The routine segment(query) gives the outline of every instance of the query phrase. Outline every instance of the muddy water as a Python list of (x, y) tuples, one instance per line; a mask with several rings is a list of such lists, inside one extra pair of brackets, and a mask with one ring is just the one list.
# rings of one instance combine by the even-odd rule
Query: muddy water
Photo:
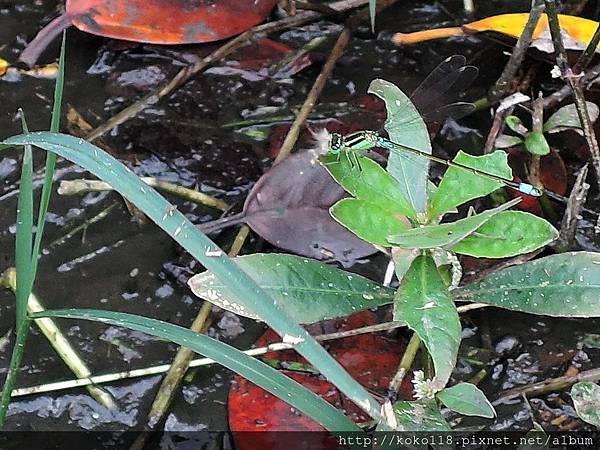
[[(257, 132), (269, 132), (269, 127), (255, 128), (253, 136), (220, 127), (224, 123), (239, 120), (262, 107), (294, 108), (302, 102), (319, 69), (318, 63), (287, 80), (276, 81), (216, 68), (188, 83), (171, 96), (110, 133), (105, 142), (141, 176), (151, 176), (197, 188), (231, 202), (240, 201), (269, 164), (269, 140), (257, 138)], [(118, 196), (109, 192), (72, 197), (53, 196), (45, 239), (46, 246), (35, 290), (47, 307), (101, 308), (141, 314), (189, 327), (201, 303), (173, 278), (170, 264), (180, 256), (177, 247), (152, 224), (140, 225), (133, 220)], [(322, 101), (339, 102), (362, 96), (372, 77), (386, 78), (409, 90), (443, 58), (460, 52), (483, 71), (468, 96), (478, 98), (498, 75), (506, 47), (494, 42), (474, 39), (433, 42), (403, 49), (392, 48), (387, 39), (393, 30), (413, 31), (426, 23), (449, 24), (453, 17), (462, 18), (458, 2), (417, 2), (397, 7), (378, 19), (379, 36), (373, 38), (366, 28), (359, 31), (328, 83)], [(125, 45), (71, 30), (68, 34), (65, 105), (71, 105), (95, 126), (153, 87), (173, 76), (185, 61), (208, 52), (203, 47), (167, 48), (144, 45)], [(584, 333), (594, 331), (592, 321), (557, 320), (496, 311), (492, 317), (474, 313), (466, 319), (464, 354), (472, 347), (481, 347), (482, 330), (501, 354), (483, 388), (490, 393), (561, 374), (575, 350), (577, 366), (590, 368), (598, 357), (598, 350), (576, 347)], [(26, 430), (139, 430), (160, 380), (157, 376), (111, 384), (107, 388), (120, 403), (116, 413), (101, 408), (81, 389), (17, 399), (12, 403), (7, 428)], [(95, 373), (106, 373), (166, 363), (173, 357), (177, 346), (134, 332), (89, 322), (63, 321), (59, 323)], [(219, 367), (191, 370), (166, 422), (169, 430), (226, 430), (225, 404), (230, 374)], [(16, 109), (23, 106), (31, 130), (48, 129), (53, 81), (27, 78), (0, 81), (2, 137), (20, 132)], [(51, 17), (56, 6), (54, 1), (0, 2), (0, 56), (13, 62), (26, 41)], [(14, 231), (19, 152), (8, 151), (0, 159), (0, 269), (14, 265)], [(18, 385), (28, 386), (72, 377), (36, 328), (29, 341)], [(475, 153), (481, 148), (489, 124), (487, 114), (481, 113), (441, 130), (441, 144)], [(246, 349), (262, 328), (243, 320), (217, 315), (209, 334)], [(296, 48), (321, 33), (332, 34), (326, 46), (319, 50), (322, 59), (340, 25), (322, 22), (280, 34), (279, 40)], [(491, 427), (495, 429), (515, 428), (528, 429), (531, 410), (519, 400), (499, 407), (499, 417)], [(533, 413), (543, 423), (563, 413), (573, 420), (565, 394), (532, 401)], [(13, 328), (14, 298), (10, 292), (0, 290), (0, 335)], [(116, 202), (108, 217), (64, 242), (49, 245)], [(530, 2), (492, 1), (477, 15), (524, 10)], [(179, 208), (198, 223), (217, 216), (214, 210), (181, 203)], [(86, 173), (66, 162), (59, 162), (60, 179), (84, 178)], [(467, 380), (477, 369), (468, 358), (462, 360), (456, 377)], [(357, 269), (381, 280), (381, 266), (377, 263), (360, 265)], [(0, 349), (0, 375), (4, 376), (10, 355), (11, 344)], [(53, 61), (59, 49), (54, 45), (44, 54), (42, 63)], [(583, 234), (580, 241), (589, 249), (595, 249), (593, 235)], [(226, 247), (233, 237), (231, 231), (220, 236), (218, 242)], [(265, 247), (252, 237), (246, 251)], [(40, 163), (45, 156), (40, 153), (35, 156)]]

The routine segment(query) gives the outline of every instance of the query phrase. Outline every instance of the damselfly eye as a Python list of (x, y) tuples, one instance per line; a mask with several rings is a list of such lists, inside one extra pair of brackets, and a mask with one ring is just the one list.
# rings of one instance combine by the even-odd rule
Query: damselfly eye
[(330, 147), (331, 151), (340, 151), (342, 147), (343, 143), (343, 138), (341, 134), (337, 133), (333, 133), (331, 136), (331, 142)]

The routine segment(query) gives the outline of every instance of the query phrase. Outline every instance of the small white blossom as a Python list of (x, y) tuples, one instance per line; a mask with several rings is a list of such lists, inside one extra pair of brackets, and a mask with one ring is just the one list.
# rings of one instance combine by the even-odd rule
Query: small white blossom
[(425, 379), (423, 371), (415, 371), (412, 382), (414, 386), (413, 390), (415, 398), (418, 400), (425, 399), (434, 399), (436, 391), (431, 384), (431, 380)]
[(329, 147), (331, 139), (331, 133), (327, 129), (323, 128), (317, 131), (311, 131), (312, 137), (315, 143), (313, 150), (319, 155), (325, 154), (329, 151)]
[(560, 69), (557, 65), (554, 65), (550, 73), (553, 79), (554, 78), (561, 78), (562, 74), (561, 70)]

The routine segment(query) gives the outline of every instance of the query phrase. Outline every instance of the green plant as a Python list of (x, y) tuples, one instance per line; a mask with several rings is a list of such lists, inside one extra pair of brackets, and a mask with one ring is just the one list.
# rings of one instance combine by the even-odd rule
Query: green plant
[[(600, 255), (585, 252), (553, 255), (499, 271), (463, 287), (449, 289), (445, 266), (457, 254), (489, 258), (504, 258), (532, 251), (553, 242), (558, 233), (550, 223), (529, 213), (509, 210), (518, 200), (451, 222), (440, 223), (444, 217), (466, 202), (487, 195), (501, 187), (501, 183), (450, 167), (437, 187), (428, 180), (428, 160), (407, 157), (390, 157), (386, 169), (367, 158), (358, 155), (358, 160), (327, 154), (320, 159), (334, 179), (351, 195), (331, 207), (332, 216), (359, 237), (378, 246), (390, 249), (400, 286), (395, 291), (364, 278), (314, 261), (289, 255), (261, 254), (236, 258), (237, 263), (299, 322), (307, 322), (348, 315), (361, 310), (392, 303), (394, 310), (394, 320), (404, 322), (422, 341), (433, 361), (435, 372), (432, 380), (416, 379), (416, 402), (400, 401), (392, 406), (393, 413), (377, 425), (380, 430), (445, 431), (451, 428), (440, 414), (438, 404), (443, 404), (460, 414), (494, 417), (494, 411), (482, 392), (474, 385), (466, 383), (446, 387), (456, 361), (461, 338), (461, 326), (454, 300), (479, 302), (528, 313), (570, 317), (600, 317), (600, 308), (595, 300), (600, 290)], [(385, 100), (388, 116), (385, 127), (392, 141), (430, 152), (431, 146), (425, 124), (419, 117), (406, 126), (406, 115), (415, 115), (414, 106), (398, 88), (382, 80), (374, 80), (369, 91)], [(261, 315), (239, 307), (231, 290), (212, 273), (206, 272), (191, 279), (189, 283), (195, 294), (234, 312), (265, 320)], [(508, 179), (512, 177), (505, 152), (497, 151), (480, 157), (459, 153), (454, 161)]]

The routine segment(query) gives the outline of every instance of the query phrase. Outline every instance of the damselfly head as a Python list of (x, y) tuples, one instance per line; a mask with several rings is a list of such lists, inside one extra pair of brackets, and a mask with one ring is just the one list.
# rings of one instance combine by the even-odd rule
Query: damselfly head
[(313, 149), (316, 153), (320, 155), (328, 153), (332, 144), (332, 140), (336, 133), (332, 134), (327, 129), (323, 128), (316, 131), (311, 131), (312, 137), (315, 143)]

